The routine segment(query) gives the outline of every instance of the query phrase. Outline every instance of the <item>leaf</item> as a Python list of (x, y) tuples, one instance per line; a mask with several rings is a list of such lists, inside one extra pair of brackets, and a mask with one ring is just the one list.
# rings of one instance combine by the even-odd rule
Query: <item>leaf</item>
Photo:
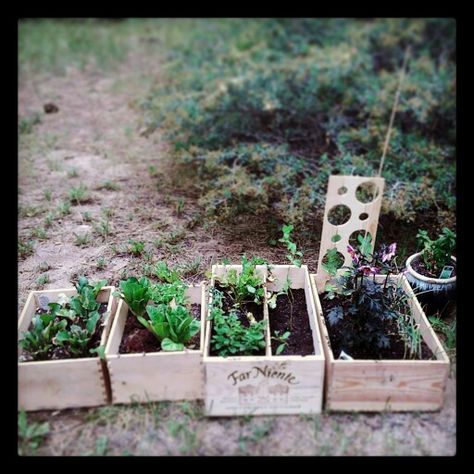
[(281, 354), (284, 350), (286, 345), (286, 343), (283, 343), (281, 344), (277, 347), (276, 354), (277, 355)]
[(104, 360), (106, 359), (105, 350), (105, 346), (103, 345), (98, 346), (98, 347), (90, 349), (90, 353), (97, 353), (98, 357), (102, 360)]
[(169, 352), (180, 351), (184, 350), (185, 348), (184, 344), (180, 343), (176, 343), (172, 341), (172, 340), (168, 338), (164, 338), (161, 343), (161, 347), (163, 351)]
[(95, 311), (91, 313), (90, 314), (86, 324), (86, 328), (89, 333), (92, 334), (95, 332), (96, 326), (101, 316), (100, 315), (97, 311)]
[(247, 289), (249, 293), (253, 294), (257, 291), (256, 290), (253, 286), (249, 285), (247, 285)]
[(341, 320), (344, 316), (344, 312), (342, 307), (340, 306), (334, 306), (328, 313), (328, 320), (331, 325), (334, 325)]

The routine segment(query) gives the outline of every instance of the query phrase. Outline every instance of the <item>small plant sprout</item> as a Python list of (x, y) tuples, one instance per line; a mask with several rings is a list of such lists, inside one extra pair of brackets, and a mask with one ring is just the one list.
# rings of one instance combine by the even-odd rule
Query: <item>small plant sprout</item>
[(106, 237), (111, 233), (111, 228), (109, 220), (106, 218), (107, 219), (102, 219), (98, 222), (93, 222), (92, 225), (96, 233), (101, 236), (105, 238)]
[(82, 185), (76, 186), (78, 187), (73, 187), (69, 190), (68, 197), (71, 203), (74, 203), (78, 205), (82, 203), (86, 202), (90, 200), (89, 193), (87, 187), (81, 184)]
[(80, 213), (84, 222), (90, 222), (92, 221), (92, 217), (90, 213), (91, 212), (85, 211)]
[(67, 174), (68, 178), (75, 178), (79, 176), (77, 169), (71, 169), (67, 171)]
[(106, 265), (106, 261), (104, 257), (99, 257), (96, 263), (96, 267), (99, 269), (103, 269)]
[(63, 217), (71, 213), (71, 205), (69, 202), (65, 201), (61, 201), (58, 206), (57, 209), (57, 213), (59, 217)]
[(25, 258), (33, 254), (34, 250), (33, 241), (29, 240), (28, 241), (22, 240), (21, 239), (18, 243), (18, 256), (21, 258)]
[(99, 190), (103, 190), (103, 189), (111, 191), (116, 191), (121, 188), (120, 187), (118, 184), (113, 182), (114, 181), (107, 180), (103, 182), (96, 188)]
[(34, 423), (36, 422), (28, 423), (26, 412), (23, 410), (18, 413), (18, 453), (20, 456), (33, 454), (50, 431), (49, 423)]
[(75, 239), (74, 243), (76, 246), (83, 247), (87, 246), (90, 242), (91, 237), (89, 233), (80, 234), (76, 233), (74, 233)]
[(280, 343), (277, 348), (276, 352), (276, 356), (277, 355), (281, 354), (284, 350), (288, 343), (288, 338), (290, 337), (291, 333), (288, 331), (284, 332), (281, 336), (280, 333), (277, 329), (274, 333), (274, 334), (275, 335), (270, 338), (277, 341)]
[(141, 255), (144, 252), (145, 248), (145, 243), (142, 241), (137, 241), (130, 239), (128, 242), (128, 253), (137, 256)]
[(51, 201), (52, 197), (52, 193), (50, 189), (46, 189), (43, 191), (43, 195), (46, 201)]
[(176, 201), (175, 208), (177, 217), (180, 217), (184, 209), (184, 199), (180, 198)]
[(289, 253), (287, 254), (287, 258), (291, 264), (296, 266), (301, 267), (302, 262), (301, 261), (303, 254), (302, 252), (297, 250), (297, 244), (291, 240), (291, 234), (294, 228), (294, 225), (283, 225), (282, 230), (284, 236), (278, 240), (285, 244)]
[(47, 232), (46, 231), (44, 227), (35, 227), (32, 229), (31, 236), (34, 238), (36, 238), (40, 240), (47, 240), (48, 238)]
[(50, 279), (48, 274), (42, 274), (44, 275), (40, 275), (36, 280), (36, 284), (38, 288), (42, 288), (45, 284), (49, 283)]

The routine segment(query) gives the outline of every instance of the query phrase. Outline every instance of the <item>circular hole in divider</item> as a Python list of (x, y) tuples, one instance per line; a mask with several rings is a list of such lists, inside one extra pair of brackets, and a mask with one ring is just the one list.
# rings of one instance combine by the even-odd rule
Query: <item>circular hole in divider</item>
[(335, 243), (339, 242), (342, 238), (339, 234), (335, 234), (335, 235), (331, 237), (331, 241)]
[[(334, 253), (334, 249), (331, 249), (327, 251), (322, 260), (322, 265), (327, 265), (330, 261), (331, 259), (331, 265), (333, 265), (338, 269), (340, 269), (344, 264), (345, 258), (342, 253), (338, 251)], [(332, 254), (334, 255), (330, 258), (331, 253)]]
[(328, 215), (328, 221), (333, 225), (342, 225), (349, 221), (351, 215), (351, 211), (349, 207), (345, 205), (340, 204), (333, 207), (329, 210)]
[[(349, 239), (349, 243), (353, 248), (358, 249), (359, 249), (361, 244), (359, 240), (359, 236), (363, 239), (365, 235), (365, 230), (356, 230), (350, 235)], [(368, 233), (367, 231), (367, 236), (371, 236), (370, 237), (372, 243), (372, 236), (369, 231)]]
[(362, 183), (357, 187), (356, 192), (356, 196), (357, 200), (363, 203), (369, 203), (373, 201), (379, 195), (379, 190), (377, 186), (372, 182), (367, 181), (367, 182)]
[(368, 214), (364, 212), (365, 213), (361, 213), (359, 216), (359, 218), (361, 221), (365, 221), (369, 216)]
[(348, 190), (347, 189), (345, 186), (343, 186), (338, 189), (338, 193), (339, 195), (343, 195), (347, 193)]

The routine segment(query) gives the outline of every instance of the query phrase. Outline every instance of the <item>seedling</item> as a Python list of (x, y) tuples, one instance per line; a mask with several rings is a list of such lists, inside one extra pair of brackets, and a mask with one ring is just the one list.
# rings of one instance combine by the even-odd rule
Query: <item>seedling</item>
[(83, 185), (80, 185), (76, 187), (73, 187), (69, 190), (68, 197), (71, 203), (80, 204), (86, 202), (90, 200), (89, 193), (87, 187)]
[(41, 288), (42, 287), (46, 284), (49, 283), (50, 279), (48, 274), (46, 274), (39, 276), (36, 280), (36, 285)]
[(98, 190), (103, 190), (103, 189), (112, 191), (116, 191), (121, 188), (120, 187), (120, 186), (112, 181), (108, 180), (106, 180), (97, 187)]
[(47, 232), (46, 231), (44, 227), (35, 227), (32, 229), (31, 236), (36, 238), (40, 240), (47, 240), (48, 238)]
[(60, 202), (57, 208), (57, 212), (59, 217), (63, 217), (71, 213), (71, 205), (70, 203), (66, 201), (61, 201), (63, 202)]
[(33, 254), (34, 250), (33, 241), (29, 240), (29, 241), (20, 240), (18, 243), (18, 254), (20, 258), (25, 258)]
[(145, 276), (139, 279), (132, 277), (125, 281), (120, 281), (119, 286), (119, 290), (114, 292), (114, 296), (117, 296), (123, 299), (127, 304), (133, 314), (137, 317), (144, 317), (146, 311), (146, 307), (150, 299), (151, 293), (151, 285), (149, 280)]
[(20, 455), (29, 455), (34, 453), (49, 432), (49, 423), (28, 423), (26, 412), (23, 410), (18, 413), (18, 436), (19, 440), (18, 453)]
[(437, 274), (442, 278), (441, 274), (444, 267), (451, 263), (451, 256), (455, 248), (456, 242), (456, 234), (446, 227), (443, 227), (442, 232), (436, 240), (431, 240), (428, 235), (427, 231), (420, 229), (417, 235), (417, 240), (420, 247), (422, 247), (421, 253), (421, 257), (425, 265), (428, 270)]
[(104, 257), (99, 257), (96, 263), (96, 267), (99, 269), (103, 269), (106, 265), (106, 262)]
[(79, 176), (79, 174), (77, 170), (75, 169), (71, 169), (67, 171), (67, 174), (68, 178), (75, 178)]
[(51, 201), (52, 197), (52, 193), (50, 189), (46, 189), (43, 191), (43, 195), (46, 201)]
[(90, 235), (89, 233), (81, 234), (74, 233), (75, 239), (75, 240), (74, 244), (77, 246), (84, 247), (88, 245), (90, 241)]
[(128, 252), (133, 255), (138, 256), (142, 254), (144, 252), (145, 248), (145, 243), (141, 241), (129, 240), (128, 245)]
[(287, 345), (288, 343), (288, 339), (291, 334), (288, 330), (281, 335), (280, 335), (278, 330), (276, 330), (271, 338), (272, 339), (277, 341), (281, 343), (278, 346), (276, 351), (276, 355), (277, 355), (281, 354)]

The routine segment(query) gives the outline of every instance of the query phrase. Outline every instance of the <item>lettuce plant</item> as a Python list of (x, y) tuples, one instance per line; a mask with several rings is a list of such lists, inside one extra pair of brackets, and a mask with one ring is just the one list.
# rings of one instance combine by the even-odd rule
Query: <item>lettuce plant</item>
[(146, 313), (146, 307), (150, 299), (151, 291), (151, 285), (149, 281), (146, 277), (142, 277), (138, 280), (136, 277), (131, 277), (125, 281), (120, 281), (119, 286), (119, 290), (114, 292), (114, 296), (118, 296), (125, 301), (133, 314), (137, 317), (143, 317)]
[(152, 332), (161, 343), (161, 347), (163, 351), (179, 351), (184, 350), (186, 344), (200, 329), (200, 322), (191, 316), (187, 308), (183, 306), (172, 303), (170, 304), (161, 304), (157, 306), (148, 305), (146, 309), (149, 319), (139, 316), (136, 318), (151, 332)]

